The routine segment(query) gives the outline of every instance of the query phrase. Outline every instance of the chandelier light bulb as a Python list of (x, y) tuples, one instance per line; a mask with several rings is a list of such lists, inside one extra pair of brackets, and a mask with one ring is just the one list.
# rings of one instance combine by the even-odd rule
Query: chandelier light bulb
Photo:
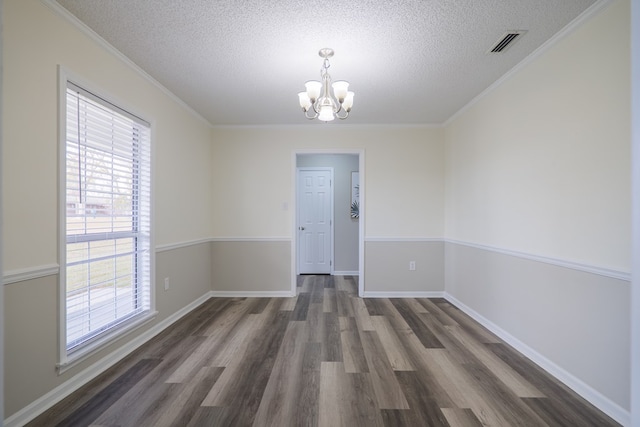
[(341, 80), (333, 82), (328, 72), (330, 66), (329, 59), (333, 56), (334, 52), (331, 48), (324, 48), (319, 51), (319, 56), (324, 60), (320, 71), (321, 77), (321, 81), (310, 80), (305, 83), (305, 91), (298, 93), (300, 107), (302, 108), (306, 118), (311, 120), (316, 118), (323, 122), (333, 121), (336, 117), (343, 120), (347, 118), (353, 105), (354, 92), (348, 90), (349, 86), (349, 82)]
[(334, 116), (333, 107), (330, 105), (322, 105), (318, 116), (318, 120), (326, 122), (334, 120)]
[(350, 91), (348, 91), (343, 103), (342, 102), (342, 107), (348, 112), (350, 111), (353, 104), (354, 92)]
[(312, 104), (307, 92), (299, 92), (298, 94), (299, 98), (299, 102), (302, 109), (306, 112), (310, 108)]
[(309, 81), (305, 83), (306, 92), (311, 101), (311, 103), (315, 103), (315, 102), (318, 98), (320, 95), (322, 88), (322, 83), (318, 81)]
[(340, 104), (342, 104), (345, 99), (347, 95), (349, 83), (345, 81), (337, 81), (332, 84), (334, 94)]

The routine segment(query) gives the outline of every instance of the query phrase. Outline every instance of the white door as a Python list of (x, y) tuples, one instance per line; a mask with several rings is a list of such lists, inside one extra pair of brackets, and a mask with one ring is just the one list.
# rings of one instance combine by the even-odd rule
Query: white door
[(299, 168), (298, 173), (298, 194), (297, 198), (298, 214), (298, 274), (332, 274), (332, 235), (333, 193), (332, 186), (333, 170), (329, 168)]

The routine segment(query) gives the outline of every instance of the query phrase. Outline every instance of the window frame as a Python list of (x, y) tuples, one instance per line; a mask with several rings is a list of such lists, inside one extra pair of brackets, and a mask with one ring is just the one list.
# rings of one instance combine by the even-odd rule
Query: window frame
[[(121, 338), (154, 319), (157, 315), (155, 291), (155, 255), (153, 202), (154, 198), (154, 123), (137, 112), (125, 103), (112, 96), (104, 90), (72, 73), (63, 67), (58, 65), (58, 123), (59, 127), (58, 144), (58, 170), (59, 174), (58, 193), (58, 210), (59, 214), (58, 235), (59, 247), (58, 252), (59, 274), (59, 313), (58, 344), (59, 354), (57, 366), (59, 375), (104, 348), (117, 339)], [(137, 121), (149, 126), (149, 176), (148, 227), (149, 235), (145, 236), (149, 254), (149, 266), (148, 277), (143, 283), (148, 286), (149, 308), (139, 313), (136, 313), (115, 325), (100, 332), (83, 343), (70, 350), (67, 347), (67, 291), (66, 287), (67, 273), (67, 157), (67, 89), (69, 83), (96, 98), (98, 103), (104, 103), (115, 111), (124, 113)]]

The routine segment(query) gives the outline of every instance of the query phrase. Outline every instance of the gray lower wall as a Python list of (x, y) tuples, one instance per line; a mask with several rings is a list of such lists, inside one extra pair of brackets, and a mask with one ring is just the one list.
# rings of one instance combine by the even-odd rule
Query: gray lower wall
[[(367, 241), (365, 245), (365, 293), (402, 293), (445, 292), (623, 409), (629, 409), (629, 353), (630, 287), (627, 281), (459, 244), (440, 241)], [(291, 241), (214, 241), (179, 248), (159, 251), (156, 255), (156, 308), (160, 312), (154, 321), (108, 347), (62, 375), (57, 375), (57, 274), (5, 285), (5, 415), (10, 416), (96, 362), (212, 290), (235, 292), (289, 292), (291, 288)], [(164, 277), (170, 277), (170, 290), (164, 291)], [(409, 261), (416, 261), (416, 271), (409, 271)]]
[[(444, 275), (444, 241), (388, 241), (365, 241), (365, 296), (372, 292), (395, 293), (442, 292), (445, 288)], [(410, 271), (409, 267), (410, 261), (416, 261), (416, 271)]]
[[(431, 292), (444, 292), (444, 243), (440, 241), (366, 241), (365, 246), (365, 292), (404, 293)], [(291, 241), (273, 241), (251, 240), (233, 241), (212, 241), (212, 290), (226, 292), (289, 292), (291, 288)], [(409, 271), (409, 261), (416, 261), (416, 271)]]
[(290, 292), (292, 284), (291, 271), (291, 241), (275, 241), (253, 240), (251, 241), (212, 241), (211, 246), (211, 264), (212, 290), (227, 292)]
[(9, 417), (61, 383), (56, 373), (58, 324), (58, 274), (15, 283), (4, 286), (5, 296), (4, 314), (5, 318), (5, 380), (4, 384), (5, 394), (5, 416)]
[[(106, 347), (91, 357), (59, 376), (56, 370), (58, 359), (58, 274), (4, 285), (5, 301), (3, 313), (5, 317), (5, 380), (4, 384), (5, 398), (5, 417), (10, 417), (55, 388), (68, 381), (74, 381), (73, 377), (104, 357), (112, 353), (211, 291), (211, 245), (207, 243), (156, 252), (156, 309), (158, 313), (155, 319)], [(170, 277), (171, 285), (168, 291), (164, 291), (164, 277)]]
[(630, 285), (627, 281), (473, 247), (448, 242), (445, 246), (446, 268), (446, 292), (512, 336), (623, 409), (629, 411), (630, 363), (629, 351), (630, 315)]
[[(211, 290), (211, 270), (209, 266), (211, 261), (211, 246), (209, 242), (202, 243), (156, 253), (156, 308), (159, 313), (173, 313), (186, 306)], [(167, 276), (170, 281), (169, 290), (164, 291), (164, 280)]]

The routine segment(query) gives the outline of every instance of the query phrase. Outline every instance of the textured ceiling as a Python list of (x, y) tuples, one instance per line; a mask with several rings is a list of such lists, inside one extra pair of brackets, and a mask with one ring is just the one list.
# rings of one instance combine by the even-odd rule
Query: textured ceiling
[[(295, 0), (266, 1), (262, 0), (56, 0), (65, 8), (214, 125), (274, 125), (307, 123), (298, 104), (297, 95), (307, 80), (318, 80), (322, 60), (317, 53), (320, 48), (331, 46), (335, 51), (330, 70), (333, 80), (348, 80), (356, 96), (351, 116), (343, 123), (364, 124), (441, 124), (474, 98), (598, 0), (375, 0), (314, 2)], [(502, 54), (485, 53), (509, 30), (527, 30), (526, 34)]]

